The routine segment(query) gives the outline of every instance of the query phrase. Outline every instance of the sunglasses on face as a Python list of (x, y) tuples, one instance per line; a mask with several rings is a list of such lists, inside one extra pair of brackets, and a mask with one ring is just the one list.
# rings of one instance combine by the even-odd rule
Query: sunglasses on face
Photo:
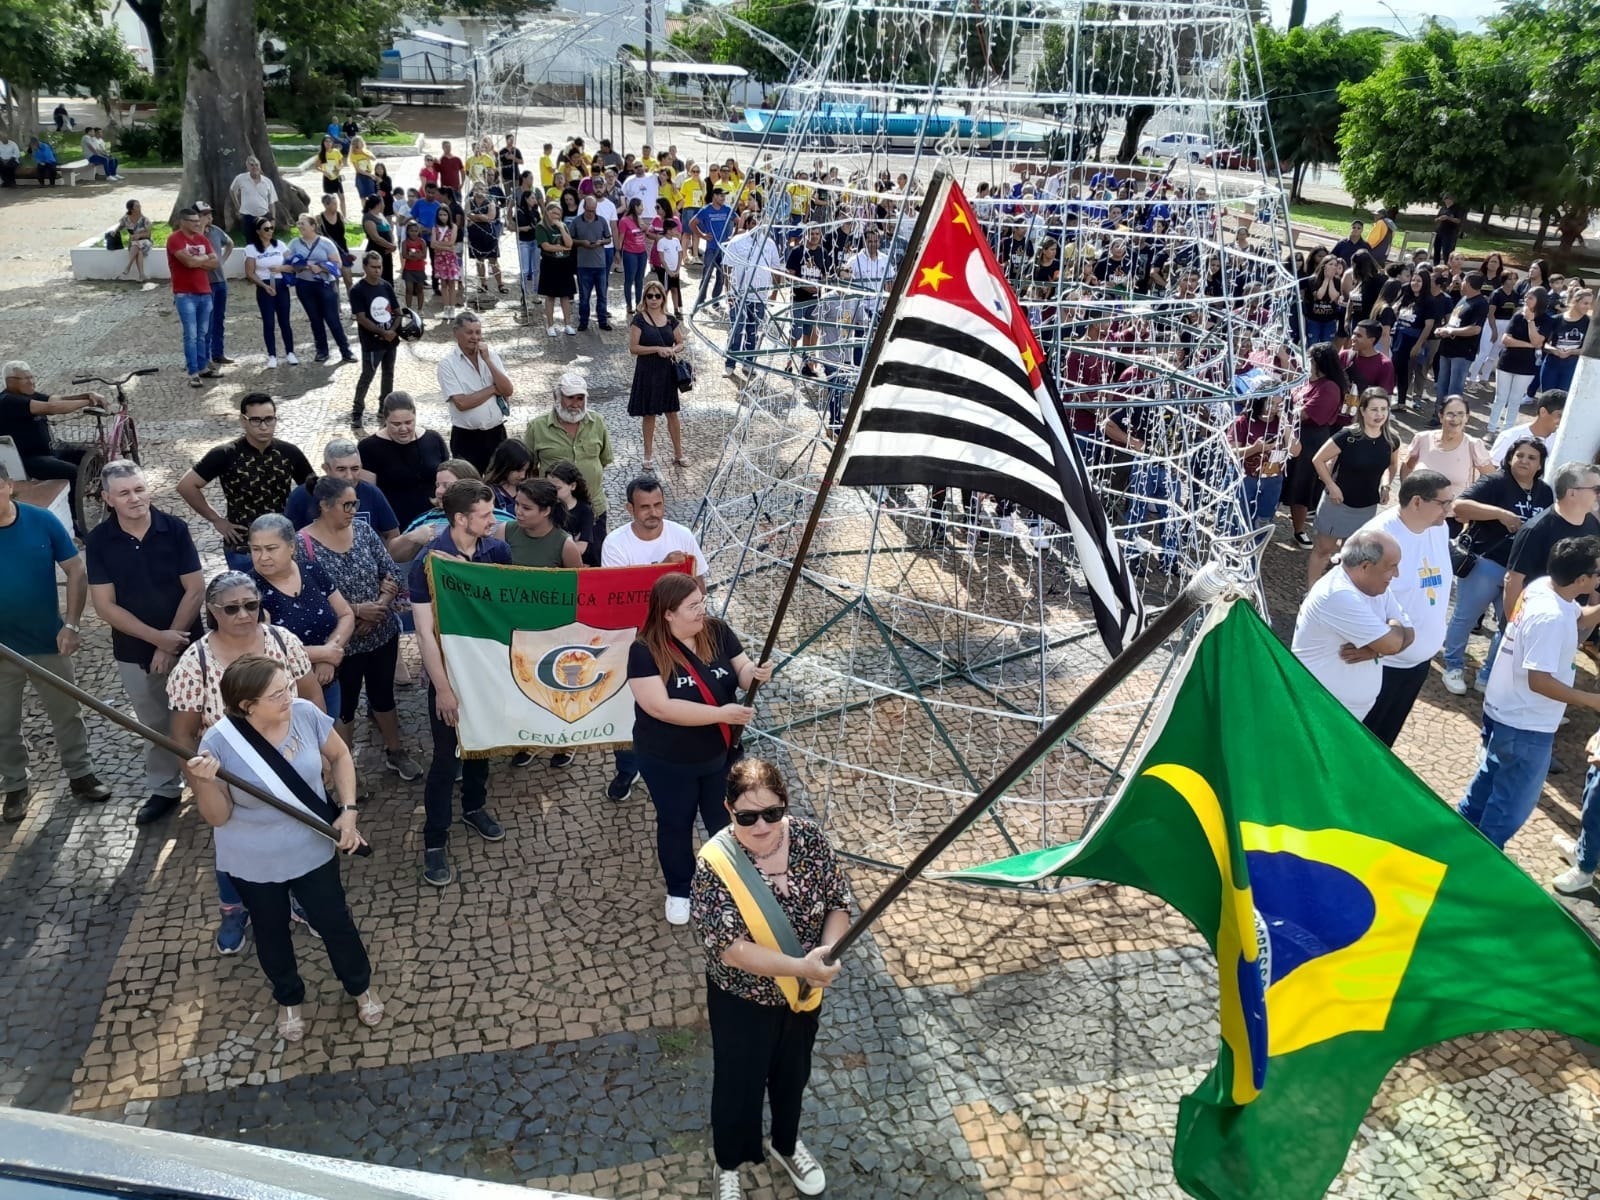
[(734, 821), (742, 827), (753, 827), (759, 820), (771, 824), (776, 824), (783, 820), (787, 814), (788, 806), (783, 804), (760, 810), (733, 810), (731, 814)]
[(227, 616), (237, 616), (243, 613), (255, 614), (260, 610), (260, 600), (250, 600), (248, 601), (236, 602), (215, 606)]

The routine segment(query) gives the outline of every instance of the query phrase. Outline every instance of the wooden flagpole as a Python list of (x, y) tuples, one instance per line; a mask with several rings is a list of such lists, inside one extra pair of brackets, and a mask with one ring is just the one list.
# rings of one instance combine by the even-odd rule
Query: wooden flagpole
[[(81, 688), (45, 670), (8, 646), (0, 642), (0, 659), (12, 663), (37, 685), (53, 687), (116, 724), (132, 732), (185, 762), (194, 752), (172, 738), (153, 729), (111, 707)], [(224, 770), (219, 770), (217, 778), (232, 788), (257, 799), (336, 843), (340, 836), (333, 826), (309, 813)], [(358, 856), (370, 856), (372, 851), (371, 845), (364, 841), (353, 853)]]
[[(933, 203), (933, 198), (941, 193), (950, 177), (943, 168), (936, 168), (912, 232), (907, 250), (897, 269), (887, 307), (881, 315), (859, 373), (856, 386), (835, 438), (834, 446), (798, 544), (784, 588), (778, 600), (773, 619), (761, 651), (755, 661), (759, 664), (770, 658), (798, 582), (832, 485), (845, 458), (848, 442), (859, 414), (864, 394), (875, 370), (900, 300), (905, 292), (927, 236), (928, 225), (942, 205)], [(744, 697), (744, 705), (752, 705), (760, 685), (753, 680)]]
[(1042, 759), (1061, 739), (1184, 624), (1195, 611), (1221, 594), (1227, 581), (1220, 569), (1212, 564), (1196, 574), (1174, 600), (1097, 675), (1050, 724), (903, 869), (836, 941), (824, 961), (835, 962), (957, 837)]

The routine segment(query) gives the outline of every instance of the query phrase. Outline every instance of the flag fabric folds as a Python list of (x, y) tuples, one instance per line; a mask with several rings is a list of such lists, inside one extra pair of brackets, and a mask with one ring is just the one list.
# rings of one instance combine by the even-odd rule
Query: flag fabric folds
[(1539, 1027), (1600, 1043), (1600, 949), (1576, 921), (1363, 728), (1308, 674), (1247, 604), (1237, 601), (1213, 609), (1126, 784), (1081, 841), (952, 874), (1001, 885), (1067, 874), (1118, 882), (1161, 896), (1197, 926), (1217, 954), (1221, 1016), (1218, 1061), (1198, 1089), (1181, 1102), (1174, 1154), (1176, 1180), (1190, 1195), (1208, 1200), (1309, 1200), (1326, 1194), (1386, 1073), (1404, 1056), (1434, 1043), (1476, 1032)]
[(1063, 426), (1055, 387), (1034, 334), (968, 203), (951, 177), (941, 171), (930, 188), (920, 241), (907, 250), (913, 261), (903, 294), (891, 295), (878, 337), (876, 362), (860, 382), (859, 418), (849, 436), (839, 481), (848, 486), (919, 484), (967, 489), (1013, 501), (1070, 532), (1088, 586), (1101, 636), (1113, 656), (1143, 625), (1142, 605), (1076, 447)]

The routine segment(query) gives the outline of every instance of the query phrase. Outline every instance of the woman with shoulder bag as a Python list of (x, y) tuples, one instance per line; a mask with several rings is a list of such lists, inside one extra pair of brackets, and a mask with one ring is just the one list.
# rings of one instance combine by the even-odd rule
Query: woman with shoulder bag
[(736, 702), (739, 689), (771, 679), (771, 665), (752, 663), (735, 634), (724, 623), (707, 615), (702, 584), (693, 576), (673, 572), (660, 578), (651, 590), (646, 619), (628, 655), (628, 679), (635, 702), (634, 746), (638, 765), (651, 794), (658, 818), (657, 851), (667, 891), (665, 914), (670, 925), (687, 924), (690, 914), (690, 884), (694, 872), (693, 827), (697, 812), (709, 836), (729, 823), (722, 802), (727, 772), (735, 756), (736, 729), (749, 723), (754, 710)]
[(673, 464), (681, 467), (688, 465), (683, 448), (680, 420), (680, 383), (677, 362), (684, 344), (684, 334), (680, 321), (666, 312), (666, 290), (658, 280), (648, 279), (642, 293), (642, 304), (629, 323), (629, 351), (634, 357), (634, 371), (628, 406), (628, 416), (642, 418), (643, 450), (642, 467), (647, 472), (654, 472), (653, 449), (657, 416), (665, 414), (673, 450)]
[[(357, 826), (355, 765), (347, 744), (333, 733), (333, 721), (315, 705), (296, 697), (294, 684), (280, 663), (261, 655), (244, 655), (232, 662), (219, 680), (226, 713), (201, 739), (200, 750), (183, 767), (202, 818), (214, 828), (218, 866), (236, 888), (256, 930), (257, 957), (281, 1008), (276, 1031), (288, 1043), (302, 1040), (306, 1026), (300, 1010), (305, 994), (291, 939), (291, 904), (296, 901), (320, 935), (334, 971), (356, 1004), (360, 1021), (371, 1027), (381, 1023), (384, 1007), (370, 989), (371, 964), (345, 899), (335, 850), (351, 853), (363, 844)], [(217, 779), (219, 767), (330, 822), (339, 835), (338, 844), (251, 796), (236, 794)], [(329, 803), (323, 780), (325, 770), (333, 779), (338, 805)]]
[(253, 285), (262, 324), (264, 346), (267, 352), (266, 367), (274, 370), (278, 366), (276, 333), (281, 332), (287, 364), (297, 367), (291, 318), (294, 275), (285, 264), (287, 249), (275, 236), (275, 223), (269, 216), (256, 223), (252, 240), (245, 250), (245, 269), (247, 281)]
[(771, 1149), (801, 1195), (817, 1196), (827, 1187), (824, 1169), (798, 1135), (824, 989), (837, 979), (841, 967), (824, 959), (849, 925), (849, 890), (836, 856), (819, 825), (792, 814), (783, 777), (770, 762), (746, 758), (729, 769), (724, 801), (727, 825), (703, 847), (691, 886), (691, 908), (706, 955), (707, 1005), (713, 1044), (712, 1118), (717, 1200), (741, 1200), (740, 1166), (763, 1161), (763, 1098), (771, 1098)]
[(339, 284), (343, 277), (344, 267), (338, 247), (329, 239), (318, 234), (316, 219), (306, 213), (297, 220), (298, 236), (290, 242), (285, 263), (296, 275), (296, 289), (312, 330), (316, 350), (315, 361), (324, 363), (329, 357), (329, 334), (338, 346), (344, 363), (355, 363), (357, 359), (350, 348), (340, 314)]

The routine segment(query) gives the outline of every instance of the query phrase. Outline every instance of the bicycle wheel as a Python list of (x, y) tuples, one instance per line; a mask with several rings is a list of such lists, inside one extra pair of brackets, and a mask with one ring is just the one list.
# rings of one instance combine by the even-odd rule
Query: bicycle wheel
[(140, 464), (139, 445), (135, 424), (130, 416), (125, 422), (121, 433), (120, 446), (116, 448), (118, 457), (130, 460)]
[(107, 460), (104, 452), (97, 448), (87, 451), (79, 466), (74, 504), (74, 516), (85, 535), (105, 519), (108, 511), (103, 499), (101, 485), (101, 472)]

